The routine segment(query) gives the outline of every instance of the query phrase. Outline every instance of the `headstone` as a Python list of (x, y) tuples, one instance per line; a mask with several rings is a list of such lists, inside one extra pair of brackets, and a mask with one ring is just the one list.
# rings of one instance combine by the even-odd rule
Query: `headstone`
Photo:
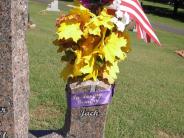
[[(111, 85), (107, 84), (102, 81), (86, 81), (82, 82), (74, 81), (69, 80), (66, 89), (66, 93), (68, 101), (68, 105), (67, 112), (65, 118), (65, 123), (64, 130), (66, 137), (73, 138), (103, 138), (104, 136), (104, 129), (106, 120), (106, 116), (108, 107), (108, 104), (90, 106), (86, 106), (89, 104), (97, 102), (97, 103), (102, 101), (99, 100), (103, 100), (100, 98), (103, 98), (104, 94), (108, 94), (105, 92), (110, 92), (107, 90), (111, 90)], [(77, 102), (78, 102), (82, 105), (87, 105), (83, 107), (78, 107)], [(112, 93), (110, 93), (109, 97), (112, 97)], [(102, 93), (99, 92), (101, 91)]]
[(58, 0), (54, 0), (54, 1), (50, 3), (52, 4), (48, 4), (48, 6), (46, 10), (49, 11), (54, 11), (59, 12), (60, 10), (58, 7)]
[[(89, 81), (84, 81), (69, 79), (66, 88), (66, 94), (68, 105), (67, 110), (65, 116), (65, 123), (63, 129), (61, 130), (54, 131), (49, 134), (47, 134), (43, 136), (29, 135), (29, 138), (37, 138), (35, 137), (44, 138), (104, 138), (104, 131), (105, 127), (108, 104), (111, 100), (113, 93), (113, 87), (103, 81), (95, 81), (87, 80)], [(42, 134), (42, 132), (39, 133)]]
[(27, 25), (27, 18), (28, 20), (27, 11), (27, 6), (28, 0), (1, 0), (0, 3), (0, 138), (28, 138), (28, 119), (29, 121), (28, 112), (28, 95), (29, 91), (28, 74), (28, 55), (25, 43), (25, 33)]

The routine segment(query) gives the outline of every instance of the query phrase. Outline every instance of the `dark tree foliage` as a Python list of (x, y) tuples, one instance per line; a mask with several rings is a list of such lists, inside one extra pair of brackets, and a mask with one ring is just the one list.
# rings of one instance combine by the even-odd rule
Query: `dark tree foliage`
[(177, 15), (177, 13), (179, 6), (180, 0), (174, 0), (174, 9), (173, 14), (176, 15)]
[(168, 4), (172, 6), (173, 6), (173, 14), (174, 16), (177, 15), (178, 12), (178, 8), (184, 8), (184, 0), (147, 0), (145, 1), (150, 1), (155, 2)]

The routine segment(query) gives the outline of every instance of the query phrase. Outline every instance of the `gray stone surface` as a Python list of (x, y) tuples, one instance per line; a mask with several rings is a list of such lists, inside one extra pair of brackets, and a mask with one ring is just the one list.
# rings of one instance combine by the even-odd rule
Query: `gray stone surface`
[[(68, 105), (65, 121), (64, 131), (67, 138), (103, 138), (104, 136), (104, 131), (106, 119), (107, 109), (108, 109), (108, 105), (94, 106), (90, 107), (70, 108), (69, 105)], [(87, 81), (79, 83), (79, 81), (77, 81), (69, 80), (66, 89), (67, 98), (69, 101), (70, 97), (70, 94), (78, 93), (82, 92), (86, 92), (98, 90), (106, 90), (111, 88), (111, 85), (109, 85), (105, 83), (102, 81), (95, 81), (97, 82), (91, 81)], [(91, 116), (81, 116), (81, 111), (94, 112), (95, 111), (99, 112), (96, 114), (96, 113)]]
[(39, 138), (63, 138), (63, 136), (56, 133), (54, 133), (50, 134)]
[(5, 136), (9, 138), (28, 138), (28, 119), (29, 121), (28, 112), (28, 96), (29, 92), (28, 75), (28, 56), (27, 49), (25, 43), (25, 33), (27, 26), (27, 0), (1, 0), (0, 3), (0, 137)]
[(35, 138), (37, 137), (32, 134), (30, 132), (28, 135), (28, 138)]

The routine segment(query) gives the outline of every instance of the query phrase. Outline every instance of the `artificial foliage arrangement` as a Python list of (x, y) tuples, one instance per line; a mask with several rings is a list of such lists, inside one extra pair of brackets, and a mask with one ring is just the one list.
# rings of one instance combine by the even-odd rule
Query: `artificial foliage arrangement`
[[(130, 44), (129, 34), (127, 29), (127, 25), (133, 20), (135, 20), (138, 34), (138, 37), (143, 38), (147, 38), (146, 42), (152, 39), (152, 40), (158, 44), (160, 44), (154, 32), (145, 26), (141, 21), (140, 19), (126, 9), (127, 5), (123, 4), (124, 0), (82, 0), (78, 1), (76, 0), (76, 6), (75, 4), (67, 15), (63, 15), (57, 19), (56, 25), (57, 29), (56, 33), (58, 38), (54, 42), (55, 45), (58, 46), (58, 52), (62, 54), (61, 60), (67, 63), (60, 75), (66, 80), (69, 77), (81, 77), (83, 81), (92, 79), (93, 80), (101, 79), (106, 80), (109, 84), (113, 84), (117, 77), (119, 70), (118, 63), (125, 60), (127, 56), (127, 53), (131, 51)], [(129, 5), (130, 0), (126, 1)], [(149, 23), (148, 26), (152, 29)], [(139, 2), (137, 0), (134, 2)]]

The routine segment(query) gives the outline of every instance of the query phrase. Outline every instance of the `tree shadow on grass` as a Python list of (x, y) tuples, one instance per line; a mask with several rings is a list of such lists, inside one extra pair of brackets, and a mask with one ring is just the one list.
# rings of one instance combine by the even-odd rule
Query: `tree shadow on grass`
[(72, 2), (75, 0), (58, 0), (61, 1)]
[(31, 130), (29, 131), (33, 136), (38, 137), (40, 137), (50, 134), (54, 132), (53, 130)]
[(30, 134), (34, 137), (28, 137), (31, 138), (36, 137), (37, 138), (47, 136), (55, 133), (56, 134), (60, 135), (62, 137), (66, 135), (63, 133), (63, 130), (29, 130), (29, 134)]
[[(70, 129), (71, 121), (70, 122), (71, 114), (71, 109), (69, 108), (67, 108), (67, 111), (65, 115), (65, 123), (63, 127), (63, 128), (56, 130), (29, 130), (29, 138), (35, 138), (35, 137), (37, 138), (46, 136), (48, 137), (50, 135), (56, 134), (60, 136), (61, 138), (66, 137), (67, 134)], [(69, 96), (68, 94), (67, 96)]]
[(173, 15), (173, 10), (172, 10), (168, 8), (159, 7), (151, 5), (143, 5), (144, 12), (145, 11), (148, 15), (149, 13), (162, 17), (171, 18), (178, 21), (183, 22), (184, 22), (184, 11), (178, 11), (177, 15)]
[(160, 3), (165, 4), (169, 3), (168, 2), (168, 0), (145, 0), (147, 1)]

